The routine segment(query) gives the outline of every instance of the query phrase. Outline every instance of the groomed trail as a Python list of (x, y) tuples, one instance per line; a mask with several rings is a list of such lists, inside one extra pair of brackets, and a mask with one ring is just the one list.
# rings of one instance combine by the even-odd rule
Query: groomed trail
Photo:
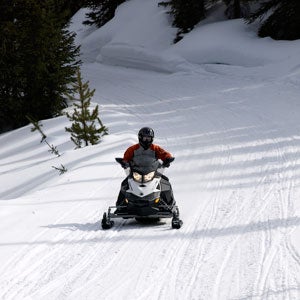
[[(99, 144), (75, 150), (65, 129), (70, 123), (65, 116), (41, 121), (48, 143), (57, 147), (60, 157), (51, 154), (38, 132), (31, 132), (31, 125), (0, 135), (0, 300), (7, 300), (200, 300), (300, 300), (300, 67), (299, 63), (300, 41), (275, 41), (268, 38), (257, 38), (257, 24), (247, 25), (242, 19), (228, 20), (224, 17), (224, 7), (220, 2), (209, 11), (206, 19), (198, 25), (177, 44), (173, 43), (176, 32), (166, 8), (157, 5), (160, 0), (129, 0), (119, 6), (113, 19), (99, 29), (82, 25), (86, 10), (81, 10), (72, 18), (71, 29), (77, 33), (76, 43), (81, 45), (82, 75), (92, 89), (96, 89), (92, 102), (99, 105), (100, 118), (110, 131)], [(180, 230), (171, 229), (170, 219), (154, 225), (141, 225), (132, 220), (119, 220), (111, 230), (101, 230), (101, 218), (109, 206), (114, 204), (125, 173), (113, 158), (122, 156), (125, 149), (137, 141), (137, 131), (144, 126), (151, 126), (155, 132), (155, 142), (173, 154), (176, 159), (165, 173), (170, 179), (184, 224)], [(66, 166), (67, 172), (59, 176), (56, 168)]]
[[(54, 158), (43, 145), (39, 145), (39, 136), (30, 134), (30, 126), (0, 136), (1, 149), (0, 154), (1, 176), (15, 178), (21, 181), (1, 191), (0, 214), (3, 221), (0, 226), (1, 238), (0, 299), (158, 299), (300, 299), (300, 257), (291, 235), (300, 224), (300, 217), (294, 212), (299, 193), (300, 157), (299, 88), (291, 79), (259, 78), (231, 72), (231, 66), (212, 66), (188, 73), (165, 74), (106, 66), (84, 65), (84, 73), (97, 88), (102, 117), (112, 133), (99, 145), (74, 151), (71, 144), (63, 144), (65, 119), (49, 120), (44, 124), (51, 141), (59, 144), (65, 151), (61, 158)], [(131, 220), (117, 221), (112, 230), (101, 230), (100, 218), (109, 205), (114, 204), (124, 173), (114, 161), (114, 157), (122, 155), (125, 148), (136, 141), (136, 131), (143, 124), (153, 125), (156, 133), (156, 142), (172, 152), (177, 159), (166, 173), (171, 181), (184, 224), (180, 230), (172, 230), (169, 220), (153, 225), (141, 225)], [(69, 171), (59, 177), (50, 166), (65, 163)], [(22, 136), (22, 145), (16, 148)]]

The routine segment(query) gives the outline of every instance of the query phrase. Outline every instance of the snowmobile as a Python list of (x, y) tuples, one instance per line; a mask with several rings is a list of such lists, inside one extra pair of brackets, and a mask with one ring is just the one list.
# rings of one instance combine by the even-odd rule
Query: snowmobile
[[(127, 179), (123, 181), (121, 188), (125, 195), (123, 203), (117, 206), (110, 206), (107, 213), (105, 212), (101, 223), (103, 229), (110, 229), (114, 224), (113, 219), (121, 218), (126, 219), (134, 218), (139, 222), (145, 223), (158, 221), (162, 218), (172, 218), (171, 227), (179, 230), (183, 223), (179, 216), (179, 209), (175, 202), (171, 186), (166, 176), (162, 175), (166, 166), (152, 157), (139, 156), (129, 163), (125, 163), (122, 158), (116, 158), (116, 160), (125, 170), (127, 177)], [(168, 162), (169, 163), (173, 162), (174, 158), (170, 158)]]

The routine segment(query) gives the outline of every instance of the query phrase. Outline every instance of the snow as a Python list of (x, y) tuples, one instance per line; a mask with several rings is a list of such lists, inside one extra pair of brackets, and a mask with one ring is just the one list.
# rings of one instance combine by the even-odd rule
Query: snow
[[(49, 148), (41, 139), (39, 133), (30, 131), (31, 125), (0, 135), (0, 218), (0, 299), (232, 299), (300, 299), (300, 168), (300, 101), (300, 41), (278, 41), (256, 38), (254, 26), (246, 26), (242, 20), (224, 20), (219, 11), (214, 11), (209, 19), (203, 22), (176, 45), (171, 44), (177, 32), (171, 26), (165, 8), (157, 6), (158, 0), (131, 0), (120, 6), (114, 19), (100, 29), (80, 25), (86, 11), (80, 11), (74, 18), (71, 28), (78, 33), (77, 42), (82, 44), (83, 76), (96, 91), (93, 101), (99, 104), (102, 122), (109, 128), (109, 133), (100, 144), (76, 150), (64, 128), (69, 125), (66, 116), (42, 121), (48, 143), (56, 146), (62, 155), (58, 157), (48, 152)], [(155, 225), (140, 225), (132, 220), (116, 221), (115, 227), (108, 231), (101, 230), (100, 220), (104, 211), (115, 202), (124, 173), (113, 158), (123, 155), (126, 148), (137, 141), (137, 131), (143, 126), (153, 126), (156, 135), (155, 142), (173, 153), (176, 159), (166, 173), (171, 181), (184, 224), (180, 230), (171, 230), (170, 219)], [(55, 168), (62, 164), (69, 170), (60, 176)]]

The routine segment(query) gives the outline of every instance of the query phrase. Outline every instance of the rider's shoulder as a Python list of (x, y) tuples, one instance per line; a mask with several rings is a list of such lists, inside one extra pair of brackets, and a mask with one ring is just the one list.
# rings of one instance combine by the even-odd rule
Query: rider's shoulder
[(140, 146), (139, 144), (133, 144), (135, 145), (131, 145), (130, 148), (129, 146), (127, 150), (136, 150), (141, 147)]
[(150, 149), (154, 151), (156, 151), (162, 149), (162, 147), (161, 147), (157, 144), (151, 144)]

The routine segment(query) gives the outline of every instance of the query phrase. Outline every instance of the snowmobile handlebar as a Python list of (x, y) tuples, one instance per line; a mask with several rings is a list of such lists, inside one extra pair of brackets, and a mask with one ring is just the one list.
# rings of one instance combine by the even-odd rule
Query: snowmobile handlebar
[(123, 168), (125, 169), (131, 166), (130, 165), (129, 163), (124, 161), (123, 158), (115, 158), (115, 159), (122, 167)]
[[(126, 169), (130, 167), (130, 163), (127, 162), (122, 159), (124, 158), (115, 158), (115, 159), (122, 167), (122, 168)], [(167, 168), (171, 165), (169, 164), (175, 160), (175, 157), (171, 157), (166, 159), (165, 159), (161, 165), (160, 167), (165, 168)]]

